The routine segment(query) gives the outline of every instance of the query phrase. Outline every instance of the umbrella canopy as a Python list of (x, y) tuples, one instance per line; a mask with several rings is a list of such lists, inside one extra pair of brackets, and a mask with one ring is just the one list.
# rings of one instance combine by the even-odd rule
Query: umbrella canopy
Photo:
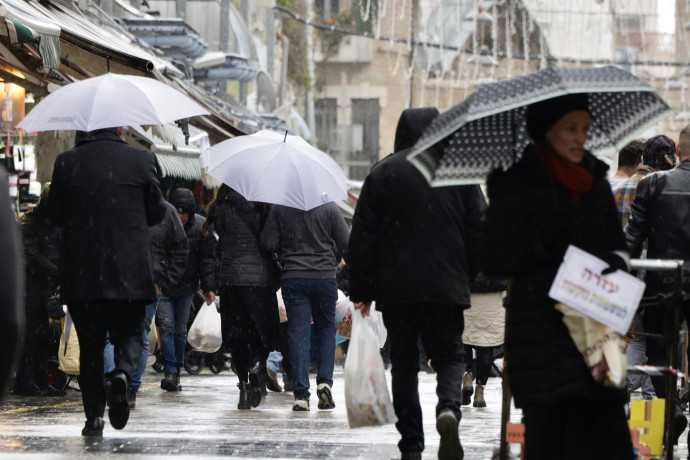
[[(656, 93), (652, 87), (628, 72), (612, 66), (571, 69), (554, 67), (524, 76), (481, 86), (465, 100), (442, 114), (427, 128), (413, 148), (410, 160), (434, 186), (472, 184), (483, 183), (491, 170), (498, 167), (506, 168), (519, 159), (524, 149), (531, 141), (526, 129), (525, 109), (531, 104), (567, 94), (588, 93), (591, 124), (585, 148), (597, 155), (617, 151), (642, 132), (671, 114), (671, 109)], [(443, 140), (443, 149), (427, 149)]]
[(162, 125), (172, 121), (199, 115), (210, 114), (207, 110), (183, 93), (157, 80), (150, 78), (109, 73), (104, 75), (71, 83), (60, 88), (38, 103), (17, 126), (28, 132), (55, 130), (71, 130), (92, 131), (97, 129), (123, 126), (144, 125)]
[(215, 145), (209, 149), (209, 168), (207, 174), (220, 180), (238, 192), (247, 200), (283, 205), (304, 210), (309, 210), (327, 202), (347, 199), (346, 174), (332, 158), (309, 144), (300, 137), (263, 130), (253, 134), (232, 138)]

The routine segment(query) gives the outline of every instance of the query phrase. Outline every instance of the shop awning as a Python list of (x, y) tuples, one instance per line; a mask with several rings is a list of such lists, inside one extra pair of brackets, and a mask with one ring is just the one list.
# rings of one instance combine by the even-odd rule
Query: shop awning
[(154, 153), (161, 172), (161, 177), (175, 177), (190, 180), (198, 181), (202, 180), (201, 166), (199, 159), (199, 153), (191, 151), (193, 149), (179, 148), (176, 152), (170, 147), (164, 145), (154, 144), (151, 149)]

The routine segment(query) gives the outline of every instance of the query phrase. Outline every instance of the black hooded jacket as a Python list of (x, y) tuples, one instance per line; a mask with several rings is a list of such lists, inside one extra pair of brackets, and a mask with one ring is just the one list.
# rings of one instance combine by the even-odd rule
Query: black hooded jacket
[(163, 221), (156, 225), (149, 228), (151, 244), (154, 280), (164, 294), (168, 295), (169, 289), (178, 284), (186, 270), (189, 250), (189, 245), (186, 234), (176, 210), (172, 204), (165, 202), (166, 212)]
[(397, 126), (395, 147), (404, 149), (387, 157), (374, 166), (365, 181), (355, 212), (349, 244), (350, 297), (353, 302), (376, 300), (378, 309), (385, 309), (397, 304), (431, 303), (456, 304), (467, 309), (470, 305), (469, 281), (476, 275), (478, 250), (483, 215), (486, 204), (479, 186), (464, 186), (433, 188), (408, 160), (409, 149), (439, 112), (435, 108), (405, 109)]
[(180, 298), (193, 295), (200, 287), (203, 292), (214, 291), (216, 284), (216, 268), (215, 249), (216, 241), (213, 235), (204, 236), (201, 228), (204, 220), (202, 216), (194, 213), (197, 207), (197, 203), (191, 190), (182, 188), (172, 190), (169, 202), (177, 209), (190, 214), (189, 220), (184, 226), (185, 231), (189, 245), (189, 253), (185, 272), (177, 284), (170, 286), (166, 295), (173, 298)]

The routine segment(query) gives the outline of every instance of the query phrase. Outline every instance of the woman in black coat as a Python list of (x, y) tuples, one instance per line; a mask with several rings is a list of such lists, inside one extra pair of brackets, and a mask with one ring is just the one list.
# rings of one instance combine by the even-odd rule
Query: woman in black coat
[(489, 206), (482, 248), (485, 274), (492, 277), (511, 278), (508, 290), (505, 352), (507, 372), (516, 405), (522, 408), (526, 427), (526, 458), (533, 460), (557, 458), (563, 460), (579, 458), (615, 460), (634, 458), (624, 410), (626, 389), (609, 388), (595, 382), (582, 356), (548, 293), (568, 245), (572, 244), (607, 261), (612, 268), (627, 269), (626, 248), (615, 205), (606, 177), (607, 166), (584, 149), (590, 120), (587, 95), (564, 96), (534, 104), (527, 109), (527, 129), (534, 142), (526, 148), (519, 162), (506, 171), (495, 171), (487, 179)]
[(262, 386), (264, 382), (266, 360), (270, 351), (276, 349), (280, 334), (277, 297), (278, 281), (275, 264), (271, 255), (262, 251), (259, 246), (259, 237), (265, 221), (264, 204), (247, 201), (238, 193), (226, 185), (221, 185), (216, 198), (209, 206), (203, 230), (208, 233), (212, 227), (218, 236), (216, 254), (219, 261), (220, 306), (223, 341), (231, 353), (240, 391), (238, 409), (247, 410), (260, 404)]

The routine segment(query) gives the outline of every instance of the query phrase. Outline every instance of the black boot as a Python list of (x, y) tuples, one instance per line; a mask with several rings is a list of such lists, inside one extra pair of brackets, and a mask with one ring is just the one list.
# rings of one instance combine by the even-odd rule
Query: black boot
[(237, 385), (240, 391), (238, 406), (238, 410), (250, 410), (252, 406), (248, 400), (248, 388), (249, 384), (245, 382), (238, 382)]
[(102, 417), (95, 417), (87, 420), (84, 427), (82, 431), (82, 436), (92, 436), (101, 437), (103, 433), (104, 421)]
[(179, 372), (175, 374), (174, 373), (175, 382), (176, 388), (177, 386), (177, 391), (182, 391), (182, 387), (180, 383), (180, 374)]
[(178, 388), (176, 380), (176, 373), (165, 372), (165, 377), (161, 381), (161, 389), (171, 392), (178, 391)]
[(265, 392), (265, 385), (263, 381), (263, 369), (260, 362), (257, 362), (253, 368), (249, 372), (249, 384), (247, 388), (247, 397), (252, 407), (256, 407), (260, 404), (262, 395), (262, 389), (263, 387)]

